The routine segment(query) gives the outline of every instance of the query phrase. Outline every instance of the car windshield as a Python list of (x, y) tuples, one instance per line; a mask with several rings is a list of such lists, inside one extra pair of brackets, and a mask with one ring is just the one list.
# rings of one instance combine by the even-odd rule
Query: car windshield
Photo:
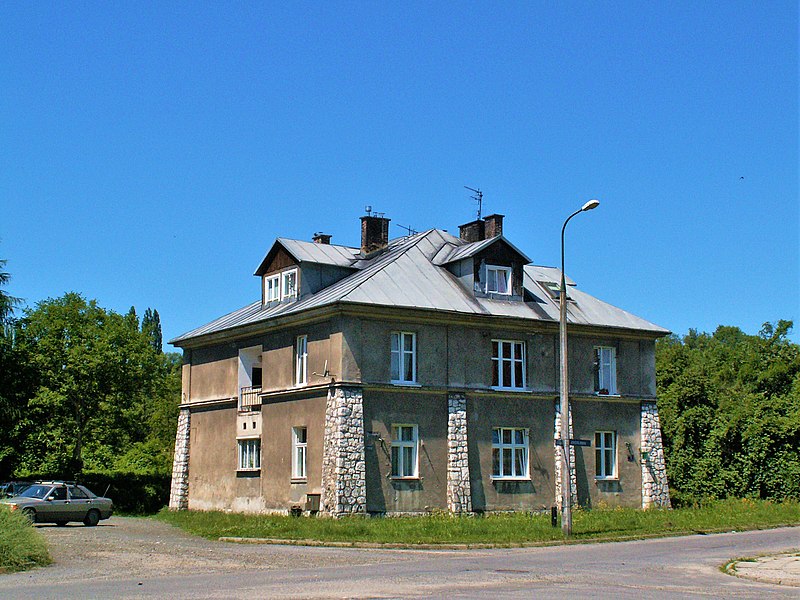
[(19, 494), (22, 497), (36, 498), (40, 499), (44, 499), (52, 488), (52, 486), (38, 485), (32, 485)]

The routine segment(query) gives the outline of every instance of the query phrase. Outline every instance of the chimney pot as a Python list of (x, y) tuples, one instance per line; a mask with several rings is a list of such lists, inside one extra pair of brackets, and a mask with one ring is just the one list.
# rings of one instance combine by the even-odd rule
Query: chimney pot
[(493, 215), (486, 216), (484, 220), (485, 224), (485, 239), (496, 237), (502, 235), (503, 231), (503, 223), (504, 215), (498, 214), (491, 214)]
[(459, 237), (466, 242), (476, 242), (485, 239), (485, 224), (483, 220), (479, 219), (459, 226)]
[(389, 225), (390, 219), (383, 217), (383, 213), (379, 216), (372, 216), (376, 213), (372, 213), (374, 214), (361, 217), (361, 252), (365, 255), (383, 248), (387, 246), (389, 241)]
[(326, 234), (319, 232), (315, 232), (312, 238), (313, 242), (317, 244), (322, 244), (329, 245), (332, 235)]

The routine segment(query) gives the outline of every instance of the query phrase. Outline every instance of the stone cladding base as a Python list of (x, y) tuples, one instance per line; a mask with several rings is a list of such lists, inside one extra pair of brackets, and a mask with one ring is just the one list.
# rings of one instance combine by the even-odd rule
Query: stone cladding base
[(467, 403), (465, 394), (449, 394), (448, 399), (448, 459), (447, 482), (447, 500), (448, 510), (455, 514), (468, 513), (472, 511), (470, 479), (468, 457), (467, 421), (466, 410)]
[(190, 428), (190, 410), (185, 407), (180, 409), (175, 446), (169, 504), (169, 508), (173, 510), (186, 510), (188, 506), (188, 480), (189, 458)]

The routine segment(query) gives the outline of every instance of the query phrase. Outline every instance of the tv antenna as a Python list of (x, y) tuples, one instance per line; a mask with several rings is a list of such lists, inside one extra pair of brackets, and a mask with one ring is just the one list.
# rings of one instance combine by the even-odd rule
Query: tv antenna
[(480, 220), (482, 212), (482, 204), (483, 194), (481, 190), (472, 188), (468, 186), (463, 187), (475, 193), (470, 197), (477, 201), (478, 206), (477, 213), (477, 219)]
[(406, 226), (400, 225), (396, 225), (407, 232), (407, 236), (416, 235), (414, 234), (420, 233), (419, 232), (410, 226)]

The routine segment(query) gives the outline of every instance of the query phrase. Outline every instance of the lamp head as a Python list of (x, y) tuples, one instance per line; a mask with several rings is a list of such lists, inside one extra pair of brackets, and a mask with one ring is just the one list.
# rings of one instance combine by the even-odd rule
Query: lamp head
[(591, 210), (599, 206), (600, 202), (599, 200), (595, 199), (591, 199), (582, 206), (581, 211), (586, 211)]

